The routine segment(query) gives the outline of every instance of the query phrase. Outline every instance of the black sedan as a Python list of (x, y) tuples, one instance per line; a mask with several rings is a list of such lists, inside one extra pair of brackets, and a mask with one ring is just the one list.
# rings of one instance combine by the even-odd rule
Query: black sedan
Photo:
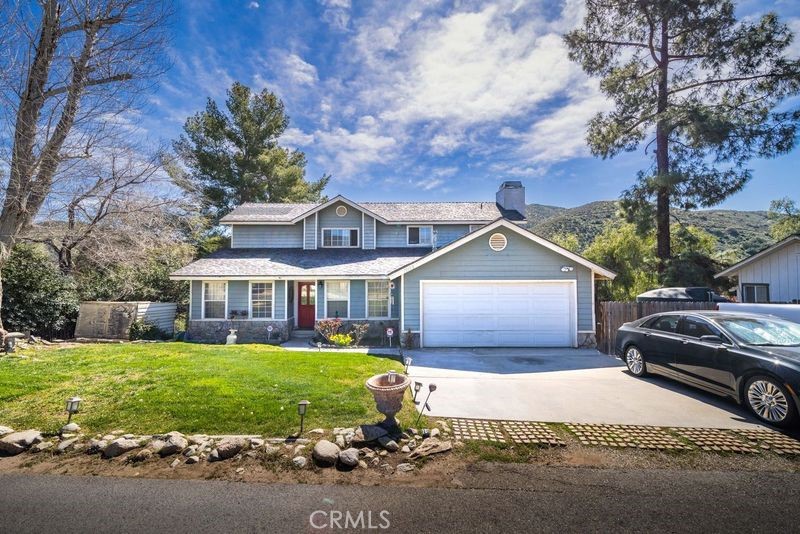
[(640, 376), (650, 373), (663, 375), (716, 394), (730, 397), (745, 405), (762, 421), (781, 427), (795, 426), (798, 422), (798, 393), (800, 389), (800, 324), (782, 320), (771, 316), (704, 311), (656, 313), (655, 314), (623, 325), (617, 332), (615, 350), (633, 375)]

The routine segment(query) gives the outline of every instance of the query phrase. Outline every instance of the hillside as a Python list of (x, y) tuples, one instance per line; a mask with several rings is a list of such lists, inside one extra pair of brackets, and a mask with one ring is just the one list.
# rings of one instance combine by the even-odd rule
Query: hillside
[[(692, 212), (678, 212), (675, 217), (683, 223), (699, 227), (713, 235), (719, 240), (720, 250), (739, 249), (743, 256), (752, 254), (772, 243), (769, 233), (769, 223), (766, 211), (708, 210), (701, 210)], [(617, 218), (617, 203), (613, 201), (597, 201), (573, 208), (563, 208), (534, 204), (528, 205), (528, 228), (544, 237), (567, 233), (576, 234), (582, 247), (586, 247), (606, 226)]]

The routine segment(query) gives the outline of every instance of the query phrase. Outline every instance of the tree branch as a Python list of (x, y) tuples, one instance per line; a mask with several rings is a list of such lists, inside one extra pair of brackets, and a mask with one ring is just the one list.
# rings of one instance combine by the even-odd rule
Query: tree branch
[[(98, 79), (89, 79), (82, 83), (82, 87), (85, 88), (87, 87), (129, 80), (133, 78), (132, 74), (128, 73), (122, 73), (115, 75)], [(61, 94), (66, 93), (70, 90), (70, 86), (53, 87), (44, 92), (43, 97), (48, 98)]]

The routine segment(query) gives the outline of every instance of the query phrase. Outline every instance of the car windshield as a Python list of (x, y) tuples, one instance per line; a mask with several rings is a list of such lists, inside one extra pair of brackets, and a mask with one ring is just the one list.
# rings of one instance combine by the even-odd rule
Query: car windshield
[(741, 317), (743, 318), (727, 318), (716, 321), (739, 341), (745, 344), (752, 345), (775, 346), (800, 346), (800, 324), (787, 321), (765, 318)]

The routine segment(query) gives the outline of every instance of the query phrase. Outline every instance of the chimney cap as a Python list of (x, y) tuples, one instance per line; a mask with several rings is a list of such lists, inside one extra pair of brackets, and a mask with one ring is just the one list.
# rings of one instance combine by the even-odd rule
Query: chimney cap
[(521, 181), (504, 181), (501, 185), (501, 189), (506, 188), (520, 188), (523, 186)]

